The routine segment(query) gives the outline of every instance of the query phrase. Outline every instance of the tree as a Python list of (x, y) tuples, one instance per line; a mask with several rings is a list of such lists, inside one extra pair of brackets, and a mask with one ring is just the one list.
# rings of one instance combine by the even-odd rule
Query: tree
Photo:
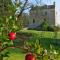
[[(3, 20), (1, 22), (3, 27), (3, 24), (6, 30), (7, 32), (8, 30), (8, 32), (16, 29), (17, 30), (21, 29), (23, 24), (21, 23), (23, 22), (22, 15), (23, 11), (27, 9), (31, 8), (31, 6), (27, 6), (28, 0), (25, 0), (25, 3), (20, 2), (22, 1), (16, 0), (12, 3), (12, 2), (13, 1), (9, 0), (4, 1), (6, 0), (0, 0), (1, 3), (2, 1), (1, 6), (2, 9), (0, 9), (0, 16), (3, 16), (1, 17), (0, 18)], [(19, 9), (18, 10), (18, 8), (19, 8)], [(1, 13), (1, 11), (2, 11), (2, 12)], [(15, 29), (15, 27), (16, 27), (16, 28)], [(11, 29), (11, 30), (10, 31), (10, 29)]]
[(43, 19), (45, 20), (42, 22), (41, 26), (40, 26), (42, 31), (48, 31), (48, 29), (47, 29), (49, 25), (48, 24), (47, 20)]
[[(15, 33), (20, 30), (21, 26), (19, 20), (20, 22), (19, 17), (21, 19), (20, 15), (21, 17), (22, 15), (23, 10), (24, 11), (26, 4), (28, 0), (25, 0), (25, 2), (22, 7), (20, 7), (21, 5), (20, 4), (18, 5), (16, 3), (18, 3), (17, 2), (17, 0), (16, 1), (16, 2), (15, 5), (16, 4), (15, 6), (14, 4), (13, 4), (11, 0), (0, 0), (0, 5), (1, 3), (0, 8), (1, 6), (0, 11), (0, 60), (3, 60), (3, 57), (8, 56), (8, 52), (6, 52), (3, 54), (2, 52), (6, 49), (10, 47), (14, 47), (13, 43), (14, 42), (10, 40), (8, 35), (10, 32), (14, 32)], [(21, 8), (21, 10), (18, 15), (16, 14), (15, 14), (19, 5), (20, 8)], [(16, 20), (17, 17), (18, 20)], [(1, 10), (1, 8), (2, 8), (2, 9)], [(14, 35), (13, 34), (13, 36), (14, 36)]]

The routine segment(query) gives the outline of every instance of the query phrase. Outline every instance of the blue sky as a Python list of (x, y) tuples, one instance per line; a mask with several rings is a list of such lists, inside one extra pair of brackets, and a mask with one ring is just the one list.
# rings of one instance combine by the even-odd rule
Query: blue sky
[[(28, 0), (28, 2), (34, 4), (32, 5), (40, 4), (40, 1), (41, 1), (41, 4), (45, 5), (46, 3), (48, 5), (53, 4), (54, 0), (33, 0)], [(28, 12), (28, 10), (24, 11), (27, 12)], [(25, 0), (20, 0), (23, 1)]]
[(52, 4), (54, 0), (33, 0), (29, 0), (30, 3), (31, 1), (34, 5), (36, 2), (37, 1), (39, 4), (39, 1), (43, 2), (41, 3)]
[(56, 12), (57, 12), (56, 16), (57, 20), (56, 18), (57, 25), (58, 23), (60, 26), (60, 0), (55, 0), (56, 4)]
[[(42, 4), (45, 5), (45, 4), (49, 5), (53, 4), (54, 0), (28, 0), (29, 2), (35, 5), (38, 4)], [(42, 3), (40, 3), (40, 2), (41, 2)]]

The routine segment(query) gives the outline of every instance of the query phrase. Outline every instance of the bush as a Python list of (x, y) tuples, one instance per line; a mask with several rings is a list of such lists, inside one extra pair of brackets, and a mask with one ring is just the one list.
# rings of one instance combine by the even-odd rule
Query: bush
[(37, 31), (31, 30), (27, 30), (25, 31), (20, 31), (20, 34), (23, 34), (27, 36), (31, 39), (32, 42), (36, 40), (36, 39), (40, 41), (39, 42), (46, 48), (49, 48), (50, 43), (51, 44), (55, 46), (57, 50), (58, 48), (60, 51), (59, 45), (60, 47), (60, 33), (58, 31), (56, 35), (56, 32), (48, 32), (44, 31), (46, 32), (42, 31)]
[(50, 25), (49, 24), (45, 19), (42, 23), (43, 24), (39, 24), (41, 25), (35, 28), (28, 28), (28, 30), (32, 30), (43, 31), (52, 31), (52, 32), (56, 31), (60, 31), (60, 26), (56, 26)]
[[(33, 39), (35, 38), (28, 40), (26, 41), (24, 46), (28, 49), (26, 52), (30, 52), (36, 54), (37, 59), (42, 59), (40, 60), (44, 59), (42, 60), (54, 59), (52, 60), (56, 59), (57, 60), (58, 54), (54, 46), (50, 44), (49, 45), (49, 49), (41, 45), (41, 42), (37, 39)], [(33, 40), (33, 41), (32, 42), (32, 40)]]

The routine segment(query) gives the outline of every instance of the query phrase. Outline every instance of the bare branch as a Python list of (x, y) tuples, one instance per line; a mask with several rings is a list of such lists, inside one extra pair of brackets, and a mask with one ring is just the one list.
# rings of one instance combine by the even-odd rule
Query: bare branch
[(19, 15), (20, 17), (23, 11), (24, 11), (24, 7), (25, 7), (28, 1), (29, 0), (25, 0), (25, 2), (21, 10), (21, 11), (17, 17), (19, 18)]
[(30, 8), (31, 8), (31, 6), (23, 9), (26, 10)]

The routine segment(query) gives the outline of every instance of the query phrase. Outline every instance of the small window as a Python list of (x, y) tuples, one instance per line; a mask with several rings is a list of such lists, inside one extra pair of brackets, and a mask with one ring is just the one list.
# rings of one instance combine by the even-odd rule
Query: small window
[(35, 19), (33, 19), (33, 23), (35, 23)]
[(46, 18), (44, 18), (44, 21), (46, 21)]
[(45, 12), (45, 15), (47, 15), (47, 12)]

